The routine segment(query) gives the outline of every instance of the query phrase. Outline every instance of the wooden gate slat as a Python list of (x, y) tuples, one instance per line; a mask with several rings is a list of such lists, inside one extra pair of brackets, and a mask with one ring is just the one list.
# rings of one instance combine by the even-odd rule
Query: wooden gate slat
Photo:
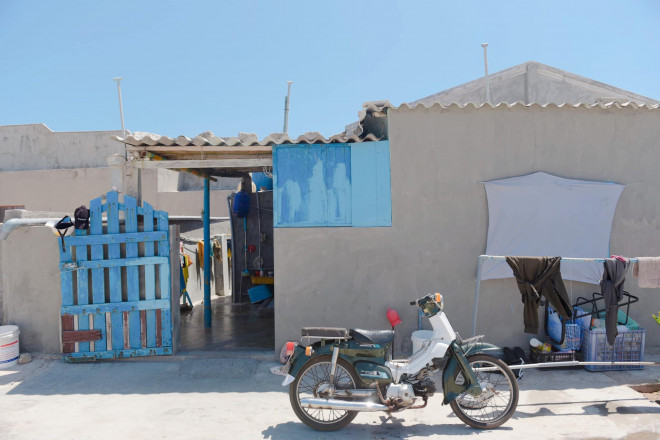
[[(76, 300), (78, 305), (85, 305), (89, 303), (88, 269), (80, 269), (80, 265), (79, 264), (76, 272), (77, 290), (77, 296)], [(76, 262), (87, 261), (87, 245), (80, 245), (75, 246), (76, 252)], [(85, 314), (78, 315), (78, 331), (85, 331), (89, 330), (89, 315)], [(89, 342), (84, 342), (80, 341), (78, 347), (78, 352), (86, 352), (90, 351), (90, 346)], [(81, 229), (75, 231), (76, 236), (85, 236), (88, 234), (86, 230)]]
[(146, 233), (142, 232), (134, 233), (122, 233), (110, 235), (103, 235), (97, 236), (91, 235), (87, 235), (83, 237), (75, 236), (67, 237), (66, 242), (67, 245), (90, 245), (105, 244), (138, 243), (148, 241), (159, 241), (165, 239), (166, 233), (157, 231), (156, 232)]
[(135, 303), (126, 302), (118, 303), (94, 304), (82, 306), (61, 306), (61, 315), (73, 315), (97, 313), (117, 313), (168, 308), (170, 307), (169, 300), (146, 300)]
[[(146, 347), (157, 347), (156, 328), (156, 310), (148, 310), (146, 313)], [(145, 301), (156, 300), (155, 265), (147, 265), (145, 268)], [(145, 202), (143, 205), (143, 213), (144, 232), (154, 232), (154, 211), (152, 206)], [(154, 257), (154, 242), (145, 242), (145, 257)]]
[[(131, 266), (126, 268), (127, 280), (127, 300), (130, 302), (136, 302), (140, 300), (139, 289), (140, 285), (139, 278), (139, 271), (137, 266)], [(129, 348), (141, 348), (141, 333), (140, 315), (138, 311), (129, 312), (128, 318), (129, 330)], [(125, 214), (125, 228), (127, 233), (133, 233), (138, 232), (137, 213), (137, 206), (135, 197), (125, 196), (124, 201), (126, 207)], [(126, 243), (126, 259), (138, 257), (138, 243)]]
[[(107, 193), (107, 222), (108, 234), (116, 234), (120, 232), (119, 227), (118, 195), (115, 191)], [(112, 267), (109, 269), (110, 295), (110, 302), (114, 303), (118, 303), (122, 302), (122, 280), (120, 267)], [(123, 333), (123, 316), (122, 312), (111, 313), (112, 333), (112, 348), (116, 350), (124, 348)], [(120, 244), (108, 244), (108, 258), (113, 259), (120, 259)]]
[[(171, 312), (169, 308), (161, 309), (161, 340), (162, 346), (172, 346), (171, 316)], [(160, 281), (160, 298), (166, 300), (170, 299), (171, 282), (170, 275), (170, 268), (169, 264), (162, 264), (159, 269)], [(168, 214), (161, 210), (157, 219), (157, 229), (160, 231), (168, 231), (169, 227), (168, 222)], [(169, 241), (158, 241), (158, 255), (162, 257), (169, 257)]]
[[(90, 201), (90, 232), (89, 239), (96, 235), (102, 236), (103, 232), (102, 213), (102, 202), (101, 197)], [(92, 299), (94, 304), (101, 304), (105, 303), (105, 291), (104, 268), (91, 269), (92, 275)], [(97, 313), (93, 315), (94, 324), (93, 329), (101, 331), (101, 339), (95, 342), (94, 347), (94, 352), (107, 351), (106, 324), (106, 318), (105, 313)], [(91, 260), (103, 260), (104, 257), (103, 244), (93, 244), (91, 247)]]
[[(60, 256), (61, 270), (61, 277), (62, 305), (73, 305), (73, 268), (66, 265), (71, 265), (72, 259), (70, 248), (65, 246), (65, 242), (63, 242), (63, 238), (60, 237), (58, 240)], [(62, 331), (69, 330), (74, 330), (74, 317), (72, 316), (68, 317), (62, 316)], [(64, 353), (71, 353), (75, 351), (75, 343), (63, 343), (62, 349)]]
[(98, 330), (92, 330), (82, 331), (62, 331), (62, 341), (66, 343), (74, 342), (83, 343), (81, 342), (98, 341), (101, 337), (101, 332)]
[[(62, 333), (69, 331), (74, 331), (74, 316), (61, 316), (62, 326)], [(75, 342), (67, 342), (63, 340), (63, 348), (62, 346), (63, 353), (73, 353), (75, 350)]]

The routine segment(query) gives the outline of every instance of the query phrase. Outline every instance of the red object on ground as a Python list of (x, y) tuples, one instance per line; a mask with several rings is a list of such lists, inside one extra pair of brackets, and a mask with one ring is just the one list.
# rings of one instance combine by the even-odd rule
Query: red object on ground
[(388, 307), (387, 315), (387, 319), (388, 319), (392, 327), (394, 327), (399, 324), (401, 323), (400, 317), (396, 311)]

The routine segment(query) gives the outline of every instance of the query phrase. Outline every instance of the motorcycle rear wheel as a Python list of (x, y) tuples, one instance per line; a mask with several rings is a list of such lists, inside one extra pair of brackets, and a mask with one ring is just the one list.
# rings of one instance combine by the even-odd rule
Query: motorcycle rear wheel
[[(490, 429), (498, 427), (511, 418), (517, 406), (519, 395), (519, 389), (515, 376), (509, 367), (502, 361), (492, 356), (481, 354), (476, 354), (467, 358), (472, 368), (494, 368), (494, 371), (474, 371), (483, 390), (480, 396), (473, 396), (466, 392), (462, 393), (449, 404), (459, 419), (470, 426), (479, 429)], [(465, 381), (462, 372), (458, 369), (454, 376), (456, 383), (462, 385)]]
[[(357, 415), (357, 411), (342, 411), (330, 409), (320, 409), (302, 408), (300, 401), (301, 397), (318, 398), (324, 396), (319, 396), (317, 392), (321, 385), (329, 385), (332, 356), (322, 355), (313, 358), (305, 363), (290, 386), (289, 394), (292, 407), (298, 418), (309, 427), (319, 431), (334, 431), (342, 428), (349, 424)], [(356, 389), (360, 383), (354, 368), (345, 360), (338, 358), (335, 372), (334, 383), (335, 389)]]

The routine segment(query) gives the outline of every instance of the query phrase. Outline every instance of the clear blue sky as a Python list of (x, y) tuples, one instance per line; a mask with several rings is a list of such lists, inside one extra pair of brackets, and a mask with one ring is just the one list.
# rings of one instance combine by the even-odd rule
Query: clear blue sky
[(480, 77), (483, 73), (482, 42), (489, 42), (489, 67), (490, 73), (533, 60), (660, 100), (660, 2), (653, 0), (629, 1), (370, 1), (101, 1), (52, 1), (0, 0), (0, 125), (44, 123), (56, 132), (120, 129), (117, 92), (113, 77), (121, 76), (126, 129), (176, 136), (193, 136), (209, 129), (221, 137), (252, 131), (262, 138), (272, 132), (281, 132), (286, 81), (293, 80), (289, 132), (293, 137), (308, 131), (319, 131), (327, 136), (342, 131), (345, 125), (355, 121), (364, 101), (385, 99), (399, 105)]

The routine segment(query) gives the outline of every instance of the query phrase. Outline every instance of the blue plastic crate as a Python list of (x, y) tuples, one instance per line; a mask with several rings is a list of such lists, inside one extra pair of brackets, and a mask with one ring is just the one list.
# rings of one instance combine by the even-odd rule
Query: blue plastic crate
[(273, 295), (267, 285), (258, 285), (258, 286), (248, 289), (248, 294), (251, 302), (254, 303), (273, 297)]
[[(599, 328), (585, 331), (582, 345), (583, 361), (588, 362), (629, 362), (644, 361), (644, 356), (645, 338), (646, 330), (641, 328), (637, 330), (631, 330), (623, 332), (619, 332), (612, 346), (608, 344), (605, 329)], [(643, 369), (643, 366), (627, 365), (585, 365), (585, 369), (592, 371), (623, 370), (630, 370)]]

